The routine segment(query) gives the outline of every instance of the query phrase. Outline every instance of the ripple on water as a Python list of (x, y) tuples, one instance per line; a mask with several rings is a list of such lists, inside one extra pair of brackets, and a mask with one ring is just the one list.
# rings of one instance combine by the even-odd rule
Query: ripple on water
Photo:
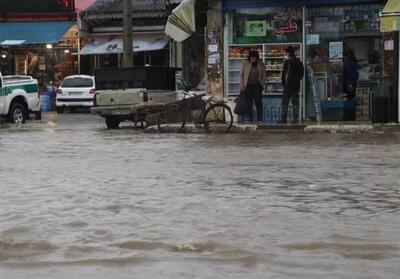
[(56, 245), (51, 243), (45, 240), (19, 240), (14, 238), (6, 237), (0, 235), (0, 261), (21, 260), (27, 260), (37, 256), (43, 256), (54, 252), (60, 248)]
[(399, 247), (391, 245), (383, 244), (375, 244), (371, 243), (365, 244), (343, 243), (314, 242), (313, 242), (309, 243), (301, 243), (285, 245), (284, 247), (290, 250), (295, 251), (313, 252), (322, 253), (335, 253), (347, 258), (359, 259), (372, 260), (382, 260), (389, 259), (400, 258)]

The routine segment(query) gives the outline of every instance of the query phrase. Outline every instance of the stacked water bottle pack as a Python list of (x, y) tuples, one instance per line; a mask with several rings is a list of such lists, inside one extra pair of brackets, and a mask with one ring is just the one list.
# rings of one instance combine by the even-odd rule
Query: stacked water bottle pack
[[(281, 120), (281, 104), (282, 98), (279, 96), (266, 96), (268, 97), (263, 97), (262, 104), (263, 102), (263, 121), (267, 123), (275, 123)], [(288, 111), (288, 119), (287, 119), (289, 122), (293, 120), (293, 114), (292, 105), (290, 101)], [(253, 104), (253, 117), (255, 118), (257, 114), (255, 106)], [(244, 116), (244, 121), (249, 121), (248, 116)]]
[[(270, 96), (263, 98), (263, 99), (264, 121), (268, 123), (276, 123), (276, 122), (281, 120), (281, 104), (282, 100), (280, 96)], [(292, 105), (290, 102), (288, 110), (288, 121), (292, 121), (293, 119), (293, 114)]]

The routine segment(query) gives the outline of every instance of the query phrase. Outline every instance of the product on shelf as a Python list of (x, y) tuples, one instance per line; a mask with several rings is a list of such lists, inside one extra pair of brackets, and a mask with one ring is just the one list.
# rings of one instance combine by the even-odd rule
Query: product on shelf
[(285, 50), (283, 48), (279, 47), (271, 47), (268, 51), (267, 56), (276, 57), (283, 57), (285, 54)]
[(249, 46), (249, 47), (236, 46), (234, 47), (230, 47), (229, 50), (229, 58), (247, 58), (250, 50), (257, 50), (261, 57), (262, 51), (262, 47), (258, 46), (253, 47)]
[[(250, 50), (256, 50), (259, 52), (260, 58), (265, 64), (266, 76), (264, 87), (264, 95), (273, 99), (268, 101), (275, 101), (279, 103), (283, 93), (283, 86), (281, 82), (282, 70), (283, 72), (285, 57), (285, 51), (288, 46), (291, 45), (296, 49), (296, 56), (300, 57), (301, 51), (301, 45), (298, 43), (288, 44), (290, 43), (283, 43), (281, 44), (244, 45), (233, 45), (229, 47), (228, 59), (229, 57), (228, 66), (228, 71), (227, 84), (228, 95), (238, 95), (240, 91), (240, 79), (239, 75), (242, 63), (241, 59), (246, 59)], [(274, 114), (279, 115), (279, 108), (270, 109), (270, 113), (274, 112)], [(270, 117), (270, 121), (276, 121), (277, 117)]]

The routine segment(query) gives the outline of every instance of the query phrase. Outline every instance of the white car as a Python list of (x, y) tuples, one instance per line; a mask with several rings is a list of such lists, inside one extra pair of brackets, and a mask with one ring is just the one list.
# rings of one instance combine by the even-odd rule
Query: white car
[(56, 108), (58, 113), (62, 113), (66, 108), (73, 109), (80, 107), (85, 107), (89, 108), (93, 106), (93, 101), (96, 93), (95, 88), (95, 81), (93, 76), (85, 75), (73, 75), (65, 78), (61, 84), (56, 91)]

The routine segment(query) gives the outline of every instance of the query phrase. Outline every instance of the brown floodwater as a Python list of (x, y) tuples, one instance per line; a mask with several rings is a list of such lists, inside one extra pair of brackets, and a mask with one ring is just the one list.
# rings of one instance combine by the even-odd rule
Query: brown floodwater
[(400, 136), (305, 134), (298, 133), (274, 134), (262, 133), (218, 135), (194, 134), (144, 134), (130, 127), (107, 131), (103, 119), (87, 114), (48, 114), (39, 122), (31, 122), (21, 127), (0, 128), (0, 278), (95, 278), (99, 279), (114, 278), (330, 278), (400, 278)]

